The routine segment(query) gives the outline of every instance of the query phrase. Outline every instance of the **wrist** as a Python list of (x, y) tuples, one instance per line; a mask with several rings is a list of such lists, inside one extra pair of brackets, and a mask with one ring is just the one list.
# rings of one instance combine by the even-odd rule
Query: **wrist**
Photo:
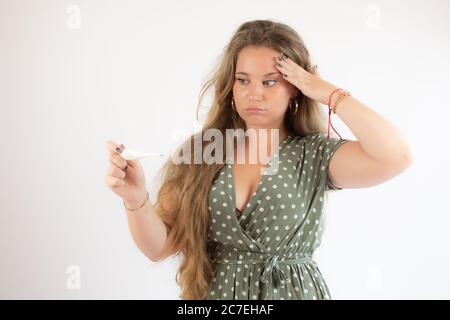
[[(334, 85), (330, 84), (327, 88), (328, 89), (324, 90), (325, 95), (321, 100), (320, 102), (324, 105), (329, 106), (330, 102), (330, 100), (332, 104), (338, 94), (341, 88), (337, 87)], [(331, 101), (330, 99), (331, 97)]]
[(337, 91), (337, 96), (334, 100), (331, 105), (332, 112), (336, 114), (336, 110), (338, 106), (342, 101), (343, 100), (347, 97), (351, 96), (350, 92), (347, 91), (342, 89), (338, 93)]
[(336, 99), (339, 95), (339, 94), (342, 89), (342, 88), (334, 86), (328, 90), (327, 100), (325, 104), (326, 105), (329, 107), (329, 106), (333, 106), (334, 103)]
[(122, 201), (126, 209), (130, 211), (134, 211), (144, 206), (149, 199), (149, 194), (147, 190), (144, 191), (146, 192), (144, 192), (138, 196), (132, 199)]

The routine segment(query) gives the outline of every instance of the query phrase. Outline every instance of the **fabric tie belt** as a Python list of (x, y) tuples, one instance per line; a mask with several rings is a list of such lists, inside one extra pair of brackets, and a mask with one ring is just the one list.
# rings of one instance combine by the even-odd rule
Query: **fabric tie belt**
[[(249, 260), (239, 259), (221, 259), (214, 262), (220, 264), (254, 264), (263, 263), (263, 272), (260, 277), (260, 281), (263, 283), (273, 284), (274, 288), (281, 287), (285, 287), (288, 278), (284, 272), (279, 266), (281, 264), (298, 264), (308, 262), (312, 262), (311, 256), (305, 256), (300, 258), (285, 260), (280, 260), (283, 256), (276, 255), (272, 255), (265, 259), (253, 259)], [(273, 299), (273, 290), (269, 290), (269, 299)]]

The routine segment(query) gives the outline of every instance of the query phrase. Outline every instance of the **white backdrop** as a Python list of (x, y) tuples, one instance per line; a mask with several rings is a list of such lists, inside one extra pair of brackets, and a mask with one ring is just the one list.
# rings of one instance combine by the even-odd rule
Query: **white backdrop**
[[(413, 165), (401, 175), (379, 186), (361, 189), (346, 189), (330, 194), (326, 211), (326, 230), (315, 258), (335, 299), (450, 299), (449, 211), (447, 200), (449, 172), (448, 122), (450, 118), (448, 90), (450, 75), (450, 1), (236, 1), (122, 1), (0, 0), (0, 138), (1, 144), (0, 299), (178, 299), (179, 289), (174, 279), (179, 262), (175, 257), (156, 264), (148, 260), (133, 243), (121, 200), (103, 184), (108, 165), (105, 141), (112, 140), (131, 148), (165, 153), (174, 147), (175, 136), (196, 129), (195, 109), (201, 85), (236, 28), (246, 20), (271, 19), (291, 25), (303, 38), (323, 78), (352, 92), (355, 97), (391, 121), (405, 135), (415, 158)], [(164, 159), (142, 159), (152, 202), (158, 189), (156, 175)], [(335, 114), (331, 121), (342, 137), (356, 139)]]

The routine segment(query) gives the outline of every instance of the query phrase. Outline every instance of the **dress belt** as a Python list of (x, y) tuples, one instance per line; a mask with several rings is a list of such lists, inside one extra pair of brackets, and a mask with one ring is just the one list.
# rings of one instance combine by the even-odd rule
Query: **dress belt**
[[(279, 266), (281, 264), (296, 264), (308, 262), (312, 262), (311, 256), (305, 256), (297, 259), (281, 260), (282, 256), (276, 255), (270, 255), (267, 259), (263, 260), (259, 259), (243, 260), (245, 259), (221, 259), (214, 262), (220, 264), (239, 264), (237, 265), (246, 264), (251, 264), (264, 263), (264, 269), (262, 274), (260, 277), (260, 281), (264, 283), (269, 283), (273, 284), (275, 288), (285, 286), (288, 278), (284, 272)], [(269, 295), (269, 299), (273, 298), (273, 290), (270, 290)]]

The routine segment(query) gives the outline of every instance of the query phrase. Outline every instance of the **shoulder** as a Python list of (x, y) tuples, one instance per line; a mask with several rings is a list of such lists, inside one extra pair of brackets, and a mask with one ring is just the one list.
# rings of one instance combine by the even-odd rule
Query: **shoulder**
[(346, 139), (341, 139), (330, 136), (326, 133), (322, 132), (317, 132), (304, 136), (296, 136), (293, 140), (297, 141), (294, 144), (297, 149), (307, 158), (311, 158), (316, 161), (324, 159), (323, 157), (329, 158), (341, 144), (350, 140)]
[(303, 142), (304, 145), (309, 148), (317, 149), (321, 150), (325, 147), (329, 146), (346, 139), (339, 139), (332, 136), (328, 136), (327, 133), (321, 132), (317, 132), (301, 137), (295, 137), (297, 138), (299, 142)]
[(298, 146), (309, 147), (313, 145), (322, 141), (326, 140), (326, 134), (321, 132), (316, 132), (303, 136), (296, 136), (292, 139), (292, 143)]

